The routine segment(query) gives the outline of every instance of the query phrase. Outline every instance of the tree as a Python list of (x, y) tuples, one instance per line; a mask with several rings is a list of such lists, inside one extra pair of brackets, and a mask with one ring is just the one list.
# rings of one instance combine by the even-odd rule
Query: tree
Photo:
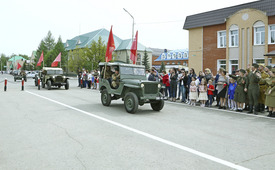
[(3, 67), (7, 65), (8, 58), (9, 59), (5, 54), (1, 54), (1, 66), (0, 64), (1, 68), (0, 67), (1, 71), (5, 69), (2, 68), (5, 68)]
[(85, 63), (87, 63), (84, 50), (80, 48), (76, 48), (75, 50), (69, 52), (69, 59), (68, 63), (69, 69), (76, 72), (77, 73), (79, 69), (85, 68)]
[(85, 51), (87, 55), (87, 61), (88, 61), (92, 64), (85, 67), (89, 69), (89, 70), (96, 69), (99, 67), (99, 63), (102, 62), (106, 61), (105, 60), (106, 46), (102, 40), (102, 39), (100, 36), (97, 42), (93, 41), (92, 42), (90, 46), (85, 48)]
[(145, 50), (143, 59), (142, 64), (143, 65), (145, 66), (145, 69), (150, 69), (149, 60), (149, 59), (146, 49)]
[(22, 69), (21, 67), (22, 70), (26, 70), (27, 67), (26, 66), (27, 62), (26, 64), (26, 60), (23, 64)]
[(51, 31), (48, 31), (48, 33), (46, 37), (44, 38), (44, 42), (47, 49), (49, 51), (53, 50), (56, 44), (55, 41), (54, 37), (52, 35)]
[(160, 72), (167, 70), (165, 69), (165, 65), (163, 61), (162, 61), (160, 69)]
[(52, 57), (50, 57), (50, 62), (52, 63), (56, 57), (57, 57), (60, 52), (61, 54), (61, 64), (60, 62), (58, 66), (60, 66), (60, 63), (62, 67), (65, 71), (65, 68), (67, 68), (68, 53), (69, 52), (65, 51), (65, 48), (62, 42), (62, 40), (60, 36), (59, 36), (58, 40), (55, 46), (54, 45), (54, 49), (51, 52)]

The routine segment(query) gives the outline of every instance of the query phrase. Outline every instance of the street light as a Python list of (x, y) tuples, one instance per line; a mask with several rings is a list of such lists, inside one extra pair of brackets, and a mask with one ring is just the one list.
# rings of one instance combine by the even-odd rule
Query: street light
[(132, 41), (133, 43), (134, 35), (134, 17), (124, 8), (123, 8), (125, 12), (126, 12), (131, 16), (133, 20), (132, 31)]

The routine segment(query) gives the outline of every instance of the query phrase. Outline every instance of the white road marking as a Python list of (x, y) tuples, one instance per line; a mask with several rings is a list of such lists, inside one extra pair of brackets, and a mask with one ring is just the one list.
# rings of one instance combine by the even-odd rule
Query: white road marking
[[(256, 115), (252, 113), (253, 114), (247, 114), (246, 111), (242, 112), (238, 112), (229, 110), (220, 109), (216, 109), (213, 107), (206, 107), (194, 106), (196, 107), (194, 108), (199, 108), (212, 110), (224, 112), (237, 114), (249, 116), (261, 118), (270, 119), (275, 119), (274, 117), (270, 117), (263, 115)], [(180, 105), (189, 107), (195, 107), (193, 106), (186, 104), (174, 102), (166, 101), (167, 103), (172, 104)]]
[(79, 109), (68, 105), (57, 101), (40, 95), (29, 91), (25, 91), (30, 94), (44, 99), (63, 106), (76, 111), (87, 115), (95, 118), (122, 128), (141, 135), (149, 138), (154, 140), (168, 145), (179, 149), (190, 153), (201, 157), (212, 161), (226, 166), (232, 168), (239, 170), (249, 170), (249, 169), (235, 164), (225, 160), (200, 152), (191, 148), (186, 147), (184, 146), (170, 141), (156, 136), (150, 134), (136, 129), (130, 127), (111, 120), (101, 117), (85, 111)]

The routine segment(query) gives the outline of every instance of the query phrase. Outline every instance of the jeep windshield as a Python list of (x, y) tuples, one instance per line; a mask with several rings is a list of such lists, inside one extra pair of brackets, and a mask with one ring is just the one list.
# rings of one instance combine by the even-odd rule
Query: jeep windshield
[(47, 70), (47, 75), (59, 75), (63, 74), (63, 70)]
[(127, 67), (125, 67), (121, 66), (120, 69), (120, 73), (124, 75), (132, 75), (145, 76), (145, 69), (143, 68)]

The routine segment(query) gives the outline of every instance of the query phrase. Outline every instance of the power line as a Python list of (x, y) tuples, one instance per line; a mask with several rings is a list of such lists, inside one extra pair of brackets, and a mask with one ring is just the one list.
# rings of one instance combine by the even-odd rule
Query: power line
[(183, 22), (186, 20), (176, 20), (172, 21), (166, 21), (154, 22), (150, 22), (138, 23), (134, 23), (137, 24), (141, 25), (144, 24), (161, 24), (172, 23), (179, 22)]

